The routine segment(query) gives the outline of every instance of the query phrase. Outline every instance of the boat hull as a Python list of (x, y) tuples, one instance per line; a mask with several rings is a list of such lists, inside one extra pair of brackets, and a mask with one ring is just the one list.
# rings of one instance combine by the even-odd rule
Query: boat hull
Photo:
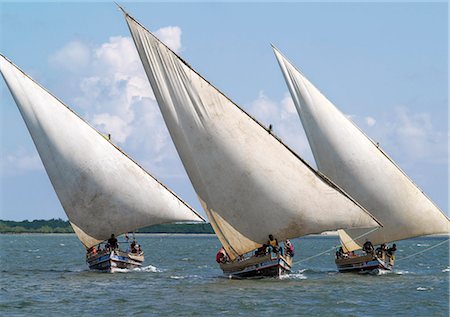
[(106, 272), (111, 272), (111, 273), (119, 271), (126, 269), (132, 269), (141, 267), (144, 260), (144, 255), (142, 254), (139, 255), (116, 250), (112, 251), (104, 251), (100, 253), (92, 255), (88, 255), (86, 261), (88, 265), (91, 270)]
[(350, 272), (355, 272), (359, 273), (363, 272), (367, 272), (379, 269), (384, 270), (392, 270), (394, 265), (394, 258), (386, 256), (387, 257), (379, 257), (375, 255), (367, 254), (368, 255), (353, 256), (355, 257), (340, 258), (336, 259), (335, 262), (339, 271), (343, 273)]
[(291, 270), (292, 262), (292, 258), (288, 256), (284, 256), (277, 254), (269, 254), (258, 257), (253, 257), (243, 260), (224, 263), (221, 263), (220, 266), (224, 274), (225, 275), (232, 278), (246, 278), (279, 277), (284, 274), (288, 274)]

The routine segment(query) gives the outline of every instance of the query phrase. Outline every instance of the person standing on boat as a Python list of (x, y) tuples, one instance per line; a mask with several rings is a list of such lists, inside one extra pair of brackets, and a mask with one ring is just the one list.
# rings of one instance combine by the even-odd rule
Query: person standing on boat
[(380, 245), (375, 251), (377, 256), (381, 258), (384, 258), (384, 254), (385, 254), (387, 247), (386, 249), (386, 244), (384, 243)]
[(295, 253), (295, 249), (290, 240), (286, 239), (284, 243), (285, 247), (285, 251), (286, 255), (291, 256), (289, 257), (294, 257)]
[(395, 243), (391, 246), (393, 247), (388, 248), (387, 251), (388, 256), (391, 257), (394, 255), (395, 251), (397, 251), (396, 245)]
[(113, 250), (117, 249), (118, 247), (118, 243), (117, 239), (116, 239), (114, 234), (111, 234), (111, 236), (108, 240), (109, 247)]
[(276, 238), (275, 240), (272, 234), (269, 234), (269, 239), (267, 243), (267, 244), (270, 248), (271, 246), (272, 252), (278, 253), (279, 251), (278, 242)]

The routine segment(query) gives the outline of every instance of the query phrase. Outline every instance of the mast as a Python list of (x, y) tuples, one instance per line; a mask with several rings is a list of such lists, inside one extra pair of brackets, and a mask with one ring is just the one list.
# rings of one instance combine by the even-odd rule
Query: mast
[(213, 86), (184, 61), (122, 9), (148, 78), (171, 136), (200, 201), (218, 237), (231, 259), (255, 249), (267, 241), (268, 234), (272, 234), (280, 240), (341, 228), (356, 227), (378, 227), (378, 222), (346, 194), (324, 176), (317, 172), (259, 123)]
[(204, 219), (188, 205), (131, 159), (121, 150), (104, 137), (59, 100), (47, 91), (2, 55), (0, 55), (0, 71), (12, 95), (25, 122), (51, 182), (75, 232), (85, 246), (90, 247), (109, 238), (112, 233), (117, 235), (143, 227), (162, 223), (182, 221), (200, 221)]
[(360, 249), (366, 240), (370, 240), (374, 244), (378, 244), (425, 235), (450, 232), (450, 221), (444, 214), (377, 144), (370, 139), (351, 121), (347, 118), (290, 62), (274, 47), (273, 48), (277, 59), (289, 89), (309, 142), (319, 170), (342, 188), (383, 223), (383, 228), (358, 239), (354, 239), (362, 235), (366, 230), (355, 229), (341, 230), (339, 234), (344, 247), (350, 251)]

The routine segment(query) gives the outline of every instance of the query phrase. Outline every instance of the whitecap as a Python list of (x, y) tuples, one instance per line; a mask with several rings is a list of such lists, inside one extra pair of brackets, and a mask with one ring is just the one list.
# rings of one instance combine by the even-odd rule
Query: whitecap
[(416, 243), (416, 246), (421, 247), (427, 247), (431, 245), (427, 244), (422, 244), (418, 243), (417, 245)]
[(446, 267), (448, 268), (442, 270), (442, 272), (450, 272), (450, 267)]
[(433, 288), (431, 287), (417, 287), (416, 290), (419, 291), (424, 291), (433, 290)]
[(58, 244), (61, 246), (65, 246), (65, 244), (63, 243)]
[(395, 270), (394, 273), (398, 275), (401, 275), (408, 274), (411, 272), (404, 270)]
[(182, 276), (170, 276), (171, 279), (183, 279), (186, 277)]

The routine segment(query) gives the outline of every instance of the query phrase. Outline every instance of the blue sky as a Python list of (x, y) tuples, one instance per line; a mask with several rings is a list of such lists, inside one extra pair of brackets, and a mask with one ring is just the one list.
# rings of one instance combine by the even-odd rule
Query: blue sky
[[(270, 45), (274, 44), (342, 111), (349, 116), (372, 138), (376, 140), (444, 212), (448, 213), (448, 14), (447, 3), (228, 3), (173, 3), (123, 2), (124, 8), (147, 28), (154, 31), (207, 79), (263, 123), (273, 125), (275, 133), (315, 167), (307, 141)], [(165, 127), (135, 51), (124, 18), (113, 3), (14, 3), (0, 2), (0, 52), (52, 92), (101, 131), (112, 133), (112, 140), (198, 210), (203, 213)], [(5, 84), (0, 82), (0, 154), (0, 219), (18, 220), (31, 219), (66, 218), (38, 156), (24, 123)]]

